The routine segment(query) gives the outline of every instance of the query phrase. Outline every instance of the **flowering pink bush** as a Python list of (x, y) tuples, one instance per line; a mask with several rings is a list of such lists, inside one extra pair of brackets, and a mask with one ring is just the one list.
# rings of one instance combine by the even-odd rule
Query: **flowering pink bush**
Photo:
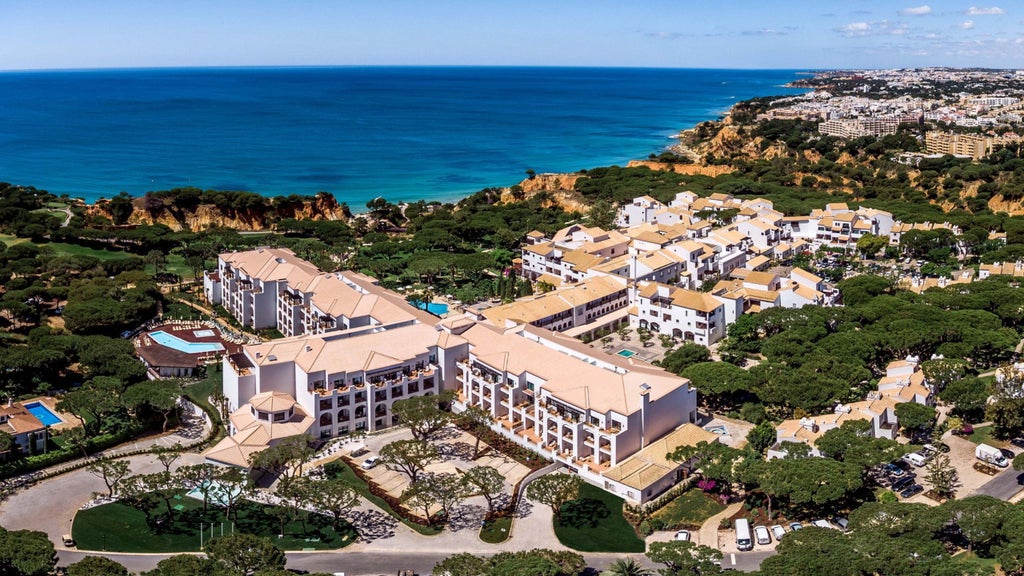
[(717, 482), (713, 480), (708, 479), (704, 479), (697, 483), (698, 488), (699, 488), (705, 492), (710, 492), (714, 490), (717, 486)]

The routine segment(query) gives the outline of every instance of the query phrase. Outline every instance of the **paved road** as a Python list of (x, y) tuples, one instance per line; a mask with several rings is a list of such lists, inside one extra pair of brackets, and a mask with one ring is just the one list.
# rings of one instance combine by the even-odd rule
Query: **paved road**
[(1005, 500), (1009, 500), (1020, 491), (1024, 489), (1024, 472), (1018, 472), (1009, 467), (975, 490), (971, 495), (986, 495)]
[[(438, 553), (414, 552), (348, 551), (343, 550), (335, 552), (287, 552), (287, 568), (330, 573), (345, 572), (347, 576), (366, 576), (389, 575), (401, 570), (410, 569), (421, 576), (426, 576), (438, 562), (457, 551)], [(105, 553), (104, 555), (126, 566), (130, 572), (136, 573), (152, 569), (160, 561), (170, 555), (146, 555)], [(734, 558), (727, 555), (723, 560), (723, 567), (744, 571), (755, 571), (764, 559), (775, 553), (771, 551), (734, 554)], [(583, 554), (590, 567), (603, 570), (616, 560), (627, 555), (621, 554)], [(59, 566), (76, 562), (89, 554), (81, 552), (59, 551)], [(663, 566), (651, 563), (642, 555), (629, 555), (647, 568), (659, 568)]]

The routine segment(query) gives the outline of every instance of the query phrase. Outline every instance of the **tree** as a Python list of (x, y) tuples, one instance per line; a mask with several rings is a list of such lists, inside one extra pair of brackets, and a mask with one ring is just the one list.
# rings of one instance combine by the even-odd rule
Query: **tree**
[(652, 542), (646, 555), (651, 560), (665, 565), (666, 569), (662, 573), (668, 575), (687, 574), (697, 576), (704, 576), (717, 574), (721, 572), (720, 563), (723, 555), (720, 551), (708, 546), (698, 545), (688, 541), (672, 541), (670, 542)]
[(209, 495), (215, 490), (217, 485), (213, 482), (220, 471), (220, 467), (212, 464), (204, 463), (203, 464), (191, 465), (179, 467), (177, 471), (177, 475), (187, 489), (192, 490), (194, 489), (199, 491), (203, 498), (203, 508), (204, 512), (208, 509)]
[(448, 557), (436, 564), (432, 571), (432, 574), (444, 574), (450, 576), (479, 576), (487, 574), (489, 566), (489, 560), (467, 553), (459, 553)]
[(857, 250), (866, 258), (873, 258), (879, 252), (883, 250), (888, 246), (889, 242), (887, 237), (870, 234), (864, 234), (856, 243)]
[(646, 568), (641, 565), (632, 558), (627, 557), (616, 560), (610, 565), (605, 573), (609, 576), (653, 576), (653, 571)]
[(452, 509), (464, 499), (463, 486), (454, 474), (441, 473), (424, 475), (411, 483), (402, 495), (402, 500), (409, 506), (423, 511), (428, 524), (433, 525), (434, 517), (429, 510), (435, 506), (440, 507), (439, 514), (445, 518), (449, 518)]
[(761, 465), (761, 488), (768, 496), (786, 498), (791, 505), (818, 508), (838, 502), (863, 485), (861, 468), (853, 464), (822, 458), (784, 458), (765, 461)]
[(337, 531), (345, 515), (359, 504), (360, 498), (358, 493), (350, 486), (340, 479), (312, 480), (302, 477), (291, 480), (296, 486), (292, 492), (297, 495), (300, 501), (319, 511), (327, 513), (332, 516), (332, 527)]
[(661, 363), (661, 367), (670, 372), (676, 374), (680, 374), (687, 368), (693, 365), (706, 362), (710, 359), (710, 353), (706, 347), (690, 342), (684, 342), (682, 345), (664, 357)]
[(615, 227), (616, 209), (613, 204), (604, 199), (598, 199), (593, 202), (587, 215), (590, 225), (605, 230), (611, 230)]
[(462, 480), (467, 494), (478, 494), (484, 497), (487, 502), (489, 514), (494, 512), (494, 501), (503, 491), (505, 484), (504, 476), (495, 468), (490, 466), (475, 466), (464, 473)]
[(936, 416), (936, 411), (932, 407), (914, 402), (904, 402), (896, 405), (894, 409), (895, 414), (900, 425), (905, 431), (929, 431), (934, 424)]
[(147, 253), (144, 259), (147, 265), (153, 265), (154, 275), (156, 275), (167, 268), (167, 258), (163, 251), (154, 248)]
[(287, 481), (298, 476), (302, 466), (311, 459), (314, 453), (309, 437), (304, 434), (300, 434), (286, 439), (250, 456), (249, 463), (251, 468), (264, 470), (269, 473), (278, 473), (282, 481)]
[(57, 561), (57, 557), (53, 544), (44, 532), (23, 530), (11, 531), (0, 528), (0, 573), (13, 576), (45, 576), (52, 573)]
[(81, 560), (68, 566), (67, 571), (68, 576), (128, 576), (129, 573), (126, 567), (115, 561), (105, 557), (97, 556), (87, 556)]
[(379, 454), (381, 462), (390, 470), (402, 472), (409, 476), (411, 483), (415, 483), (423, 470), (432, 462), (439, 458), (436, 448), (421, 440), (398, 440), (382, 447)]
[(650, 330), (646, 328), (638, 328), (638, 336), (641, 343), (643, 347), (648, 347), (650, 343), (654, 336)]
[(215, 476), (212, 484), (214, 487), (211, 493), (215, 494), (221, 504), (225, 506), (225, 516), (231, 517), (237, 522), (237, 505), (251, 494), (253, 487), (251, 479), (248, 473), (238, 468), (232, 467), (222, 468), (218, 467), (218, 472)]
[(1016, 471), (1024, 471), (1024, 452), (1016, 455), (1012, 462), (1012, 468)]
[(457, 419), (468, 427), (473, 434), (475, 440), (473, 456), (474, 460), (479, 457), (480, 436), (493, 420), (493, 417), (490, 412), (478, 406), (472, 405), (468, 405), (465, 410), (458, 414)]
[(776, 442), (777, 435), (774, 425), (769, 421), (764, 421), (751, 429), (746, 438), (751, 448), (760, 454), (764, 454), (766, 450)]
[(417, 396), (395, 401), (392, 406), (392, 413), (403, 424), (409, 427), (415, 439), (425, 441), (429, 439), (432, 435), (447, 425), (452, 415), (439, 407), (439, 402), (450, 401), (450, 393), (442, 393), (442, 395), (434, 396)]
[(947, 454), (940, 453), (935, 455), (927, 465), (925, 479), (941, 497), (952, 497), (959, 485), (957, 469), (953, 467)]
[(529, 499), (542, 504), (548, 505), (551, 509), (557, 522), (561, 522), (562, 507), (569, 502), (579, 498), (580, 480), (576, 475), (561, 473), (548, 474), (535, 479), (528, 485), (527, 494)]
[(166, 472), (170, 472), (170, 469), (177, 460), (181, 458), (184, 448), (179, 442), (171, 446), (156, 446), (150, 451), (156, 456), (158, 461), (164, 466)]
[(629, 340), (629, 335), (632, 329), (627, 325), (622, 325), (616, 332), (620, 339), (624, 341)]
[(243, 575), (250, 575), (262, 570), (271, 569), (283, 569), (286, 563), (285, 554), (276, 546), (267, 539), (247, 534), (240, 533), (213, 538), (206, 546), (206, 552), (209, 558), (218, 564), (230, 570)]
[(988, 404), (986, 410), (986, 416), (993, 422), (995, 434), (1001, 438), (1009, 438), (1024, 430), (1024, 374), (1009, 367), (999, 374), (993, 387), (992, 399)]
[(174, 509), (172, 505), (174, 500), (174, 492), (179, 486), (178, 480), (171, 474), (167, 472), (156, 472), (158, 473), (148, 474), (137, 476), (140, 487), (144, 492), (154, 494), (165, 502), (168, 521), (173, 521)]
[(214, 576), (214, 572), (217, 565), (209, 559), (189, 554), (180, 554), (161, 560), (157, 565), (155, 569), (148, 572), (143, 573), (143, 576)]
[(561, 576), (562, 572), (561, 568), (558, 564), (536, 551), (522, 551), (518, 552), (503, 552), (491, 557), (490, 566), (486, 576)]
[(88, 436), (84, 428), (85, 427), (78, 426), (64, 431), (61, 436), (62, 439), (70, 445), (80, 450), (84, 457), (88, 457), (86, 449), (88, 440)]
[(131, 471), (128, 460), (96, 460), (87, 467), (87, 471), (102, 480), (108, 490), (108, 497), (113, 497), (115, 491), (121, 482)]
[(173, 380), (149, 380), (130, 386), (125, 391), (123, 397), (124, 403), (136, 411), (143, 405), (163, 415), (162, 432), (166, 432), (170, 416), (178, 407), (178, 400), (181, 393), (180, 384)]

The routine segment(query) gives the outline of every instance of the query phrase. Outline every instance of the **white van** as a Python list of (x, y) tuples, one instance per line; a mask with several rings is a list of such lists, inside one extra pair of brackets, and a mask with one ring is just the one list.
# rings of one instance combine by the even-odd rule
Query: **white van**
[(926, 463), (926, 458), (922, 455), (916, 452), (912, 452), (903, 456), (903, 459), (907, 462), (917, 467), (923, 467)]
[(749, 522), (747, 519), (737, 519), (734, 524), (737, 547), (739, 551), (748, 551), (753, 549), (753, 544)]

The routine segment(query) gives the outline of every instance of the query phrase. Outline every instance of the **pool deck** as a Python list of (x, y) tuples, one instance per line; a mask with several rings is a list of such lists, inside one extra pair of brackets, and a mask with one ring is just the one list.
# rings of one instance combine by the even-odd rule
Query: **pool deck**
[(55, 407), (58, 401), (56, 398), (40, 396), (18, 402), (23, 406), (38, 402), (60, 418), (63, 422), (52, 425), (50, 429), (54, 431), (64, 430), (79, 427), (81, 423), (76, 416), (67, 412), (60, 411)]
[[(229, 342), (223, 339), (218, 330), (208, 336), (195, 336), (196, 331), (209, 331), (209, 327), (193, 328), (177, 327), (170, 324), (165, 324), (140, 335), (136, 340), (136, 351), (146, 362), (150, 367), (176, 367), (185, 368), (196, 367), (201, 364), (200, 358), (215, 355), (229, 355), (238, 353), (243, 349), (241, 345)], [(187, 342), (198, 343), (216, 343), (223, 346), (223, 351), (192, 353), (181, 351), (157, 343), (147, 334), (158, 331), (167, 333)]]

